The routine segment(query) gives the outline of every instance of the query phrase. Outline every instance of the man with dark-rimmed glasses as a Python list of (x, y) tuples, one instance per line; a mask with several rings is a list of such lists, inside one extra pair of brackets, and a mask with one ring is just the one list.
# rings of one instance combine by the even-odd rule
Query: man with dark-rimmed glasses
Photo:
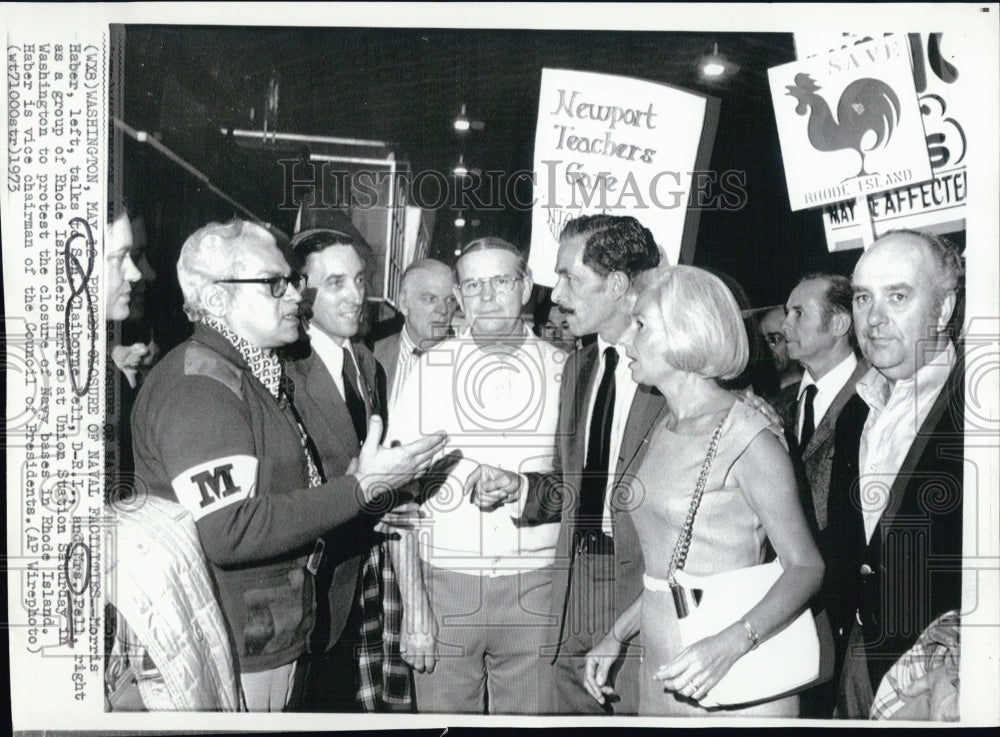
[(177, 269), (188, 316), (195, 324), (193, 337), (170, 352), (151, 372), (137, 400), (132, 419), (137, 478), (149, 493), (179, 502), (193, 515), (235, 649), (245, 707), (252, 711), (279, 711), (287, 706), (297, 661), (304, 653), (315, 615), (313, 573), (318, 540), (326, 531), (385, 509), (384, 494), (422, 472), (445, 439), (433, 434), (404, 447), (382, 448), (376, 442), (382, 427), (374, 418), (370, 441), (361, 448), (354, 472), (325, 480), (314, 447), (297, 412), (276, 349), (298, 339), (302, 278), (292, 271), (267, 229), (240, 219), (227, 224), (212, 223), (196, 231), (183, 245)]

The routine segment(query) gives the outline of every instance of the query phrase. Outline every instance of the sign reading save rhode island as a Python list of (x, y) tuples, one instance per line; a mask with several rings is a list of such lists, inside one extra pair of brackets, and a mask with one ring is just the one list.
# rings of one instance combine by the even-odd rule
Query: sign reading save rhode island
[(791, 207), (799, 210), (901, 187), (931, 178), (931, 168), (910, 62), (910, 48), (904, 35), (892, 35), (870, 42), (769, 69), (769, 78)]
[[(967, 192), (966, 166), (969, 159), (965, 129), (970, 115), (967, 99), (974, 97), (967, 88), (972, 47), (967, 33), (952, 32), (907, 33), (915, 85), (918, 96), (933, 179), (856, 199), (823, 206), (823, 219), (829, 250), (834, 251), (869, 246), (875, 238), (895, 228), (907, 228), (942, 234), (964, 230)], [(848, 48), (888, 34), (878, 33), (837, 32), (825, 31), (793, 34), (799, 59), (830, 53), (831, 49)]]

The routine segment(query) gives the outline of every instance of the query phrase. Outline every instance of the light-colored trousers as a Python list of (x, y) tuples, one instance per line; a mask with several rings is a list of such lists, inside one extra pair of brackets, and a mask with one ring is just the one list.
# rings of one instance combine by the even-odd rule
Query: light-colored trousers
[(438, 660), (433, 673), (414, 673), (418, 712), (447, 713), (536, 714), (549, 712), (553, 682), (548, 658), (542, 654), (542, 647), (554, 641), (556, 624), (549, 612), (553, 570), (549, 568), (493, 577), (451, 571), (423, 564), (424, 581), (438, 625)]

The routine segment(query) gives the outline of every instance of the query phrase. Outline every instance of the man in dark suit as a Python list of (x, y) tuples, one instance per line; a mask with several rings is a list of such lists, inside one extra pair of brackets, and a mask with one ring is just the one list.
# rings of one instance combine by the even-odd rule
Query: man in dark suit
[(423, 259), (414, 262), (403, 272), (398, 300), (400, 311), (405, 320), (402, 330), (375, 342), (374, 355), (386, 372), (389, 402), (391, 406), (420, 354), (430, 348), (448, 335), (457, 303), (454, 291), (456, 284), (452, 270), (445, 263), (432, 259)]
[[(802, 278), (788, 297), (782, 326), (788, 358), (798, 361), (806, 369), (802, 379), (794, 386), (797, 399), (786, 433), (796, 466), (801, 500), (811, 529), (822, 552), (827, 553), (826, 539), (829, 485), (834, 446), (834, 430), (842, 409), (854, 393), (856, 383), (869, 368), (855, 356), (852, 311), (852, 292), (850, 280), (840, 275), (811, 274)], [(800, 695), (800, 715), (809, 718), (831, 718), (833, 713), (836, 684), (832, 680), (835, 664), (835, 647), (824, 604), (821, 600), (814, 603), (821, 643), (821, 673), (825, 681)]]
[(837, 424), (829, 501), (831, 550), (827, 570), (831, 588), (830, 611), (832, 626), (849, 639), (837, 695), (837, 716), (868, 719), (874, 692), (890, 666), (909, 649), (932, 620), (961, 604), (964, 392), (963, 361), (947, 332), (962, 286), (963, 265), (957, 250), (947, 241), (914, 231), (894, 231), (877, 240), (861, 257), (852, 276), (854, 324), (861, 351), (872, 368), (857, 384), (857, 394), (845, 407)]
[(797, 403), (793, 423), (788, 429), (790, 445), (801, 460), (805, 475), (806, 486), (800, 489), (803, 505), (814, 533), (820, 536), (827, 527), (827, 502), (835, 426), (841, 411), (868, 367), (857, 359), (854, 350), (855, 341), (852, 314), (852, 291), (850, 281), (844, 276), (825, 274), (811, 274), (802, 278), (789, 296), (782, 325), (789, 357), (800, 362), (806, 371), (796, 386)]
[[(561, 234), (556, 268), (558, 279), (551, 298), (563, 308), (570, 331), (579, 337), (596, 333), (598, 338), (568, 361), (560, 391), (559, 441), (555, 472), (562, 482), (561, 522), (556, 552), (556, 566), (551, 612), (559, 626), (559, 637), (551, 651), (557, 697), (553, 712), (565, 714), (611, 713), (634, 714), (637, 710), (639, 660), (636, 647), (628, 647), (613, 682), (619, 699), (600, 705), (584, 688), (585, 654), (603, 639), (620, 613), (641, 593), (642, 556), (636, 531), (627, 513), (630, 505), (628, 479), (641, 460), (644, 442), (658, 416), (664, 411), (664, 398), (654, 389), (636, 384), (617, 342), (630, 323), (637, 279), (660, 262), (660, 253), (652, 236), (635, 218), (594, 214), (569, 221)], [(524, 517), (532, 517), (530, 498)]]
[[(386, 419), (386, 374), (369, 350), (351, 338), (358, 333), (366, 290), (367, 247), (357, 239), (338, 231), (319, 229), (301, 232), (292, 239), (292, 251), (308, 278), (307, 299), (312, 301), (308, 332), (307, 354), (289, 365), (289, 375), (295, 383), (295, 403), (320, 459), (326, 479), (351, 473), (372, 417), (381, 418), (380, 435)], [(373, 530), (379, 518), (368, 514), (332, 530), (323, 537), (324, 549), (311, 562), (316, 570), (317, 620), (310, 639), (310, 673), (305, 682), (303, 709), (310, 711), (384, 711), (408, 709), (412, 701), (408, 670), (398, 658), (397, 644), (376, 625), (373, 633), (370, 624), (382, 616), (383, 593), (398, 600), (391, 568), (383, 565), (382, 537)], [(399, 615), (389, 607), (384, 613), (388, 631), (390, 618)], [(362, 636), (367, 623), (371, 637)]]

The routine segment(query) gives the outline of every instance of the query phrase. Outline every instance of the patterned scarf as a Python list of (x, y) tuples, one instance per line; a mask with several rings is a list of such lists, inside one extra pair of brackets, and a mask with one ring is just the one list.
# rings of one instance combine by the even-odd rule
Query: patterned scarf
[(318, 465), (311, 450), (308, 436), (292, 404), (291, 383), (285, 380), (282, 363), (273, 350), (259, 348), (237, 334), (220, 321), (208, 316), (202, 318), (203, 324), (217, 332), (231, 344), (241, 355), (253, 375), (276, 400), (280, 401), (283, 394), (293, 409), (305, 459), (307, 463), (310, 487), (320, 486), (323, 482)]

